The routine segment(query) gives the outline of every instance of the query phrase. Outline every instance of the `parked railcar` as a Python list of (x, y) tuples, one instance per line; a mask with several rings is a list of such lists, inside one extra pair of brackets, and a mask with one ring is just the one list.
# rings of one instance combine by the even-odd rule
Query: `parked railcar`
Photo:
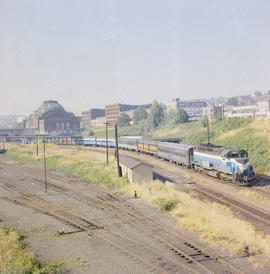
[(83, 144), (86, 146), (96, 146), (97, 145), (96, 142), (96, 138), (84, 138), (83, 140)]
[(138, 151), (139, 151), (153, 155), (156, 155), (157, 157), (158, 150), (158, 146), (159, 142), (155, 141), (145, 140), (139, 140), (138, 143)]
[[(106, 138), (96, 138), (96, 145), (99, 146), (106, 147)], [(108, 147), (115, 147), (115, 139), (109, 138), (108, 139)]]
[(158, 145), (158, 157), (165, 159), (180, 165), (184, 165), (190, 168), (192, 166), (193, 160), (193, 146), (191, 146), (183, 144), (178, 144), (167, 142), (160, 142)]
[(136, 139), (121, 137), (120, 137), (118, 141), (119, 145), (119, 149), (120, 148), (128, 150), (137, 151), (138, 149), (138, 140)]
[(249, 165), (249, 161), (247, 152), (245, 150), (241, 150), (228, 147), (216, 146), (208, 144), (206, 145), (199, 145), (194, 148), (194, 169), (196, 170), (203, 171), (209, 175), (225, 180), (229, 180), (241, 185), (248, 185), (251, 180), (255, 179), (255, 174), (253, 166)]

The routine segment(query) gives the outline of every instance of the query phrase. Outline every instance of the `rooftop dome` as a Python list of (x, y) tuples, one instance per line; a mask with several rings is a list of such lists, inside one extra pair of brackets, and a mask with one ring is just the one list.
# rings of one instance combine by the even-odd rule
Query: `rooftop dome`
[(35, 116), (39, 118), (43, 117), (46, 113), (53, 111), (64, 111), (65, 113), (65, 109), (56, 101), (50, 100), (48, 101), (44, 101), (42, 105), (35, 111)]

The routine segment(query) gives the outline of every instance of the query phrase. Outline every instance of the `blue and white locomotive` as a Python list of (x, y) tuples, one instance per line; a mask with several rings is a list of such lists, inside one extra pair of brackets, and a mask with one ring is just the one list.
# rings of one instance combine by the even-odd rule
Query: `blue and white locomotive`
[(253, 166), (249, 165), (248, 153), (244, 150), (231, 148), (231, 147), (216, 146), (209, 144), (203, 144), (194, 147), (193, 160), (193, 168), (196, 170), (201, 171), (210, 175), (216, 177), (220, 179), (233, 181), (238, 184), (242, 184), (244, 185), (255, 178), (255, 174)]

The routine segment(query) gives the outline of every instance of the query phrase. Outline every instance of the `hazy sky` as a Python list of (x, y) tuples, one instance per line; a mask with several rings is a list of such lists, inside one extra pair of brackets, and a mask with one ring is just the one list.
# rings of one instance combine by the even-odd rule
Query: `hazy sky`
[(56, 99), (67, 109), (82, 110), (94, 107), (102, 107), (106, 104), (119, 102), (137, 104), (151, 102), (154, 98), (166, 103), (176, 96), (185, 99), (240, 95), (257, 90), (266, 91), (270, 89), (270, 0), (0, 0), (0, 115), (13, 113), (20, 114), (29, 114), (41, 104), (43, 100)]

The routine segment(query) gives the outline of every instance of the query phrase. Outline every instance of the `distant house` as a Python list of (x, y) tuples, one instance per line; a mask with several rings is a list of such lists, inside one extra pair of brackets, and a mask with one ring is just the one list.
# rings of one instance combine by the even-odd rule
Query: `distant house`
[(123, 175), (128, 177), (129, 181), (132, 183), (137, 183), (148, 182), (152, 181), (153, 177), (153, 175), (152, 166), (151, 166), (133, 158), (124, 155), (120, 155), (119, 158), (119, 162), (122, 172)]

